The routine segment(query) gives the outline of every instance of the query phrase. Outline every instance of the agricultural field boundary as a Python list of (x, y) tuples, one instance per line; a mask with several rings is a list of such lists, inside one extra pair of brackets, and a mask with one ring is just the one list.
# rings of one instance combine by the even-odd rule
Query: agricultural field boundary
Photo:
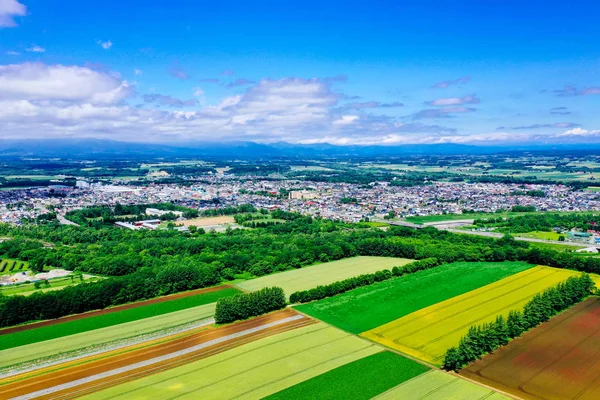
[(63, 357), (80, 351), (84, 352), (88, 349), (128, 340), (138, 337), (148, 336), (205, 320), (214, 314), (216, 302), (208, 304), (157, 316), (80, 333), (25, 345), (0, 351), (0, 370), (21, 364), (28, 364), (50, 359)]
[[(166, 399), (189, 399), (208, 398), (217, 400), (222, 399), (256, 399), (265, 397), (354, 361), (384, 350), (379, 346), (321, 323), (316, 324), (290, 331), (245, 345), (218, 355), (117, 387), (93, 394), (85, 399), (125, 399), (150, 397)], [(196, 378), (203, 375), (202, 381)]]
[(489, 388), (484, 387), (453, 375), (436, 370), (432, 370), (409, 380), (395, 387), (380, 395), (373, 398), (373, 400), (391, 400), (402, 399), (435, 400), (445, 400), (450, 398), (476, 400), (508, 400), (508, 397)]
[(357, 334), (376, 328), (415, 312), (503, 279), (533, 268), (534, 266), (523, 262), (481, 263), (459, 262), (448, 264), (359, 288), (331, 297), (310, 303), (294, 306), (297, 310), (349, 332)]
[(597, 399), (600, 395), (600, 382), (597, 377), (600, 366), (598, 351), (600, 344), (600, 298), (594, 296), (564, 311), (493, 352), (462, 369), (459, 374), (481, 384), (492, 386), (518, 397), (526, 399), (535, 399), (548, 397), (559, 398), (575, 398), (583, 400)]
[(311, 289), (320, 285), (326, 285), (341, 280), (354, 277), (363, 274), (376, 272), (385, 269), (391, 269), (396, 266), (400, 267), (414, 261), (409, 259), (388, 257), (360, 256), (309, 266), (293, 270), (286, 271), (250, 280), (241, 282), (235, 285), (243, 290), (254, 291), (267, 287), (271, 287), (275, 286), (283, 288), (288, 298), (293, 292)]
[(364, 337), (438, 366), (440, 365), (447, 349), (457, 344), (460, 339), (472, 325), (493, 320), (500, 314), (506, 316), (509, 311), (522, 308), (530, 299), (540, 292), (578, 274), (574, 271), (539, 266), (467, 293), (426, 308), (361, 334)]
[(50, 326), (75, 320), (83, 319), (101, 315), (109, 314), (121, 311), (144, 306), (194, 296), (206, 293), (214, 292), (233, 287), (230, 285), (219, 286), (194, 290), (155, 298), (108, 308), (59, 318), (5, 328), (0, 329), (0, 336), (23, 331), (40, 328), (46, 326)]
[(142, 344), (168, 338), (200, 329), (215, 324), (214, 318), (208, 318), (200, 321), (163, 329), (157, 331), (128, 338), (116, 340), (86, 347), (64, 353), (59, 353), (54, 355), (9, 367), (0, 370), (0, 386), (3, 379), (19, 375), (44, 369), (66, 363), (71, 363), (78, 360)]
[(280, 312), (220, 328), (202, 332), (195, 336), (170, 341), (122, 355), (117, 355), (108, 359), (93, 360), (86, 364), (75, 366), (28, 379), (16, 381), (0, 386), (0, 398), (27, 398), (49, 396), (56, 398), (79, 396), (79, 390), (109, 386), (162, 370), (185, 364), (239, 346), (238, 342), (252, 341), (284, 331), (308, 325), (312, 325), (316, 322), (290, 310)]

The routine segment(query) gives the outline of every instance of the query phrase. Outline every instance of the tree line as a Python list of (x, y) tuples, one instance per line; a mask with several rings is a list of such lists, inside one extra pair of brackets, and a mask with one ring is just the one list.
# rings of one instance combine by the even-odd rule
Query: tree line
[(463, 367), (500, 347), (529, 330), (548, 320), (553, 316), (580, 302), (592, 293), (595, 288), (594, 283), (586, 273), (578, 277), (572, 277), (554, 287), (548, 289), (537, 295), (525, 305), (523, 311), (511, 311), (505, 319), (501, 314), (493, 322), (471, 327), (466, 335), (462, 338), (457, 346), (451, 348), (446, 352), (443, 364), (443, 369), (457, 371)]
[(215, 321), (220, 324), (233, 322), (239, 320), (249, 319), (248, 318), (265, 314), (269, 312), (285, 308), (287, 304), (286, 298), (283, 289), (279, 287), (273, 287), (262, 289), (254, 292), (235, 295), (236, 296), (222, 298), (218, 300), (215, 313)]
[(377, 282), (380, 282), (405, 275), (414, 273), (418, 271), (432, 268), (441, 265), (440, 260), (433, 258), (430, 258), (410, 263), (400, 267), (393, 267), (392, 270), (383, 270), (369, 274), (365, 274), (339, 281), (326, 285), (321, 285), (309, 290), (299, 291), (292, 293), (290, 297), (290, 303), (305, 303), (330, 297), (361, 287), (371, 285)]

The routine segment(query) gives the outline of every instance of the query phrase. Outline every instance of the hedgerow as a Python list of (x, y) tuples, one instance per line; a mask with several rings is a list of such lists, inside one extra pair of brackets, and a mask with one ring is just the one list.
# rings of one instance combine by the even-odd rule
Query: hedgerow
[(255, 292), (247, 293), (221, 299), (217, 302), (215, 316), (216, 323), (228, 323), (268, 313), (269, 312), (285, 308), (287, 304), (285, 295), (283, 289), (278, 287), (272, 287), (270, 288), (265, 288)]

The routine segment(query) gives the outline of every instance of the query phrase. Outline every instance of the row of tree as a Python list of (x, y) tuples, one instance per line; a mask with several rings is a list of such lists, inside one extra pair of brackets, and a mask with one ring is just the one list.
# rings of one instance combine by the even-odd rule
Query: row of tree
[(433, 258), (430, 258), (413, 262), (401, 267), (395, 267), (391, 270), (383, 270), (369, 274), (365, 274), (339, 281), (326, 285), (320, 285), (315, 288), (307, 290), (294, 292), (290, 297), (290, 303), (305, 303), (322, 299), (333, 296), (361, 287), (409, 274), (441, 265), (440, 260)]
[(272, 311), (283, 309), (287, 306), (286, 298), (283, 289), (279, 287), (271, 287), (269, 288), (264, 288), (255, 292), (241, 294), (229, 297), (219, 299), (216, 306), (215, 317), (215, 321), (220, 324), (234, 322), (234, 321), (247, 319), (251, 317), (262, 315)]
[(215, 285), (221, 282), (221, 277), (213, 266), (186, 264), (179, 264), (174, 262), (162, 268), (156, 275), (150, 271), (141, 271), (125, 276), (106, 279), (67, 287), (61, 290), (41, 293), (37, 292), (27, 296), (10, 296), (0, 297), (0, 327), (6, 327), (32, 321), (52, 319), (151, 298), (163, 295)]
[(506, 218), (498, 218), (476, 219), (473, 224), (488, 227), (497, 227), (501, 231), (509, 231), (515, 233), (525, 233), (535, 231), (552, 231), (554, 227), (559, 227), (566, 230), (569, 230), (574, 228), (582, 230), (600, 230), (598, 223), (600, 219), (599, 213), (570, 213), (566, 214), (556, 213), (546, 213), (532, 214)]
[(571, 277), (566, 281), (537, 295), (525, 305), (523, 311), (511, 311), (506, 319), (501, 315), (493, 322), (477, 326), (472, 326), (456, 347), (450, 348), (446, 353), (443, 364), (443, 369), (458, 371), (464, 366), (476, 360), (500, 347), (529, 330), (548, 320), (553, 316), (581, 301), (591, 294), (595, 286), (589, 275), (583, 274), (579, 277)]

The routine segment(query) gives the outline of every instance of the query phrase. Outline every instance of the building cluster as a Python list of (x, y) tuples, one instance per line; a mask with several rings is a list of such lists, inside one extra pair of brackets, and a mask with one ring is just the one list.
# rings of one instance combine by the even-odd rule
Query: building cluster
[[(92, 185), (82, 182), (75, 188), (50, 189), (46, 188), (0, 191), (0, 221), (18, 223), (25, 218), (35, 218), (42, 214), (54, 211), (61, 215), (73, 210), (96, 205), (141, 204), (169, 202), (201, 210), (249, 204), (258, 208), (277, 209), (337, 220), (356, 221), (393, 215), (398, 218), (447, 213), (460, 213), (464, 210), (480, 212), (494, 212), (501, 209), (507, 210), (515, 206), (532, 206), (541, 211), (583, 211), (600, 210), (600, 194), (586, 191), (572, 191), (563, 185), (520, 185), (496, 183), (458, 183), (440, 182), (422, 186), (408, 187), (393, 186), (385, 182), (376, 182), (366, 185), (343, 183), (310, 182), (295, 180), (271, 180), (256, 178), (241, 179), (225, 176), (208, 176), (202, 183), (189, 186), (152, 184), (144, 187), (124, 185), (120, 186)], [(160, 218), (166, 211), (149, 209), (145, 212), (149, 217)], [(543, 191), (545, 196), (539, 197), (522, 194), (528, 191)]]

